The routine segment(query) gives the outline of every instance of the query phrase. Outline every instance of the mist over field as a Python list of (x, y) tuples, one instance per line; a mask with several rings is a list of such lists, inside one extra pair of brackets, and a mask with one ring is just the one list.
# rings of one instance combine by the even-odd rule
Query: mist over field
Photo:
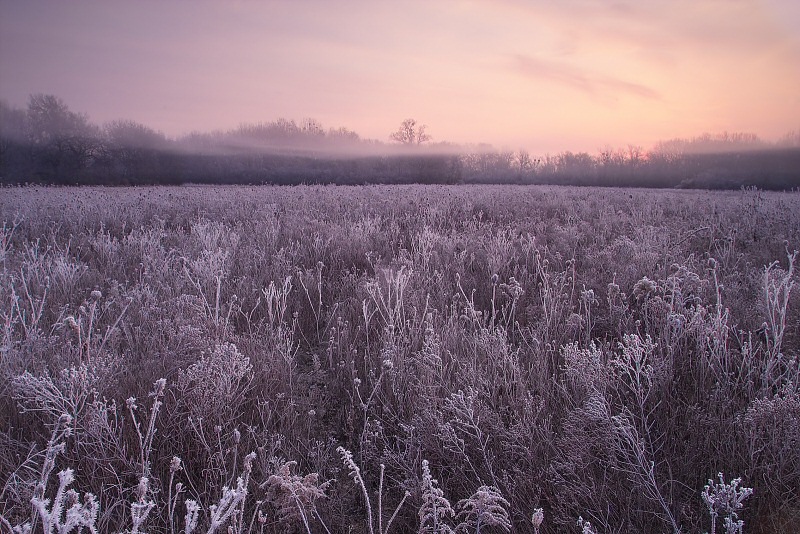
[(314, 119), (245, 123), (230, 131), (196, 132), (174, 139), (132, 120), (117, 120), (98, 126), (89, 121), (87, 114), (72, 111), (63, 100), (54, 95), (32, 94), (25, 109), (0, 104), (0, 184), (105, 184), (110, 185), (204, 183), (284, 184), (315, 183), (352, 184), (377, 183), (501, 183), (733, 189), (745, 187), (786, 190), (800, 187), (800, 137), (793, 132), (774, 142), (765, 141), (753, 134), (729, 133), (663, 141), (648, 150), (631, 144), (624, 148), (606, 148), (593, 155), (585, 152), (536, 155), (523, 150), (499, 150), (487, 144), (464, 146), (433, 139), (428, 127), (414, 119), (406, 119), (382, 141), (362, 138), (358, 133), (343, 127), (326, 127)]

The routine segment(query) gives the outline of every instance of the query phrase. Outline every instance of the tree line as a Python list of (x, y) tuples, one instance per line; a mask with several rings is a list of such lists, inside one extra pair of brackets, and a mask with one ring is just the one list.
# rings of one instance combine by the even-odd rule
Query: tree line
[(665, 141), (646, 151), (640, 146), (600, 150), (596, 155), (566, 151), (555, 155), (534, 156), (525, 151), (498, 151), (488, 145), (460, 146), (444, 142), (433, 142), (426, 126), (408, 118), (388, 138), (390, 143), (363, 138), (349, 128), (326, 128), (313, 118), (297, 122), (288, 119), (244, 124), (230, 131), (196, 132), (173, 139), (139, 122), (118, 119), (99, 126), (91, 122), (86, 114), (72, 111), (60, 97), (46, 94), (31, 95), (25, 108), (17, 108), (0, 101), (0, 184), (37, 183), (67, 185), (90, 184), (121, 185), (202, 183), (261, 184), (335, 183), (340, 184), (388, 183), (503, 183), (705, 188), (714, 189), (754, 186), (767, 189), (789, 189), (800, 186), (800, 131), (791, 133), (775, 143), (765, 142), (753, 134), (731, 133)]

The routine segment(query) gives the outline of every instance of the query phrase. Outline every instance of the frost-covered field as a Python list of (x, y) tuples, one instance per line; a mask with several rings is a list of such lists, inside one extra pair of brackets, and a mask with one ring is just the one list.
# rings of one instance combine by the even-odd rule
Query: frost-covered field
[(800, 325), (793, 251), (800, 246), (800, 194), (747, 191), (721, 193), (529, 187), (197, 187), (110, 189), (15, 188), (1, 190), (0, 292), (0, 531), (63, 532), (354, 532), (358, 533), (443, 532), (714, 532), (734, 532), (744, 520), (744, 532), (796, 532), (800, 525)]

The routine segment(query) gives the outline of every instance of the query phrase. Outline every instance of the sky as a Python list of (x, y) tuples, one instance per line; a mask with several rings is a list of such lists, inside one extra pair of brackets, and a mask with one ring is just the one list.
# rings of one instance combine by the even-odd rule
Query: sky
[(49, 93), (61, 97), (73, 111), (85, 112), (98, 125), (114, 119), (133, 119), (173, 137), (196, 131), (227, 130), (244, 123), (313, 117), (327, 127), (347, 127), (365, 137), (388, 142), (390, 133), (407, 117), (425, 124), (433, 140), (466, 144), (489, 143), (496, 147), (540, 153), (566, 150), (591, 152), (634, 144), (647, 148), (661, 140), (727, 131), (754, 133), (769, 141), (800, 128), (800, 0), (641, 0), (626, 2), (591, 0), (394, 0), (301, 0), (291, 1), (129, 0), (0, 0), (0, 100), (24, 108), (31, 93)]

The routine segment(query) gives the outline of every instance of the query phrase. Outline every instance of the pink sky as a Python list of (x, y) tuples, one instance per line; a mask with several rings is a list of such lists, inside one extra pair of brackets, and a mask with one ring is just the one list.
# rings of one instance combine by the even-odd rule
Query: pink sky
[(314, 118), (327, 127), (345, 126), (365, 137), (385, 140), (404, 118), (412, 117), (425, 124), (436, 142), (490, 143), (500, 148), (526, 148), (535, 153), (584, 150), (593, 153), (606, 146), (651, 145), (658, 140), (727, 131), (747, 131), (771, 141), (800, 128), (800, 3), (796, 0), (691, 0), (611, 2), (597, 0), (371, 1), (108, 1), (0, 1), (0, 97), (15, 106), (24, 106), (30, 93), (51, 93), (63, 98), (72, 110), (85, 112), (98, 124), (121, 117), (136, 120), (174, 137), (195, 130), (229, 129), (243, 122)]

